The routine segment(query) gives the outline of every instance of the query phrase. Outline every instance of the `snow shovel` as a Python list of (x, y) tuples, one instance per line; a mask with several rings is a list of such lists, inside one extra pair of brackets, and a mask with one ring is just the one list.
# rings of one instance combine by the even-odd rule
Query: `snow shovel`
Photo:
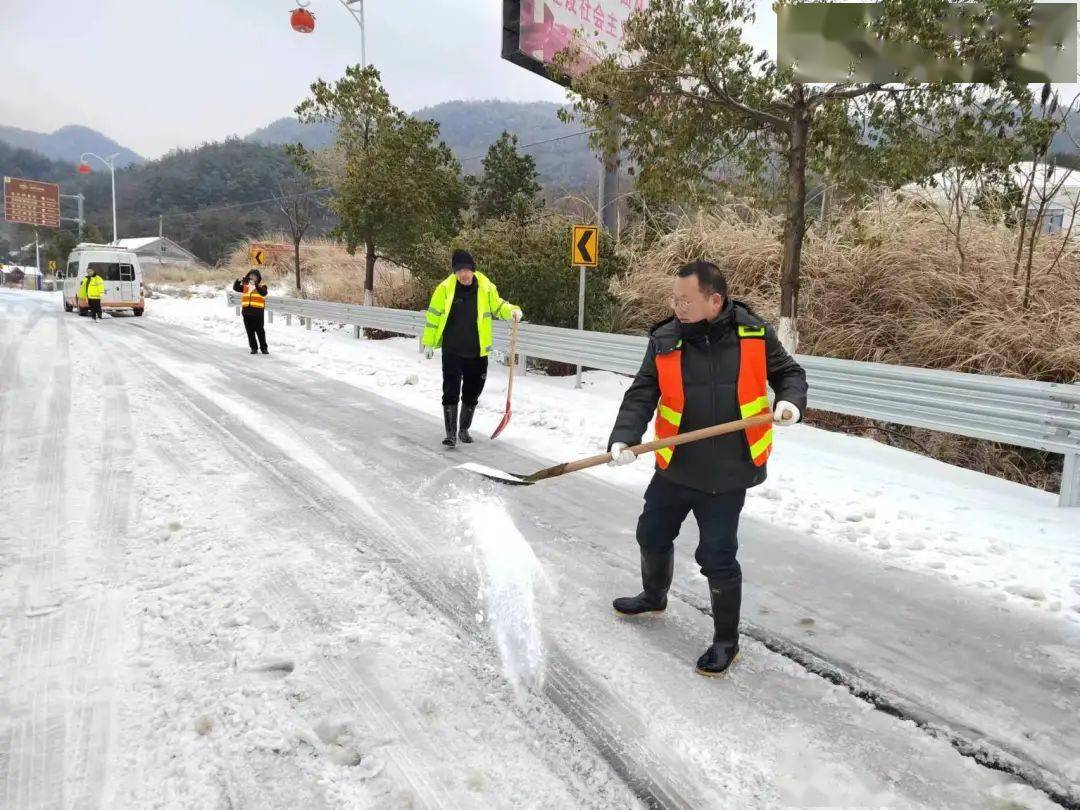
[(516, 362), (516, 346), (520, 321), (515, 320), (512, 327), (509, 350), (510, 366), (507, 396), (505, 412), (500, 422), (490, 437), (493, 440), (499, 436), (509, 423), (511, 416), (511, 400)]
[[(530, 485), (539, 481), (605, 464), (612, 459), (610, 453), (602, 454), (560, 464), (526, 475), (513, 474), (474, 463), (462, 464), (459, 468), (477, 473), (489, 479), (512, 485)], [(752, 426), (771, 423), (773, 419), (771, 412), (765, 412), (754, 416), (693, 431), (662, 440), (657, 440), (628, 448), (635, 456), (665, 448), (672, 447), (743, 430)]]

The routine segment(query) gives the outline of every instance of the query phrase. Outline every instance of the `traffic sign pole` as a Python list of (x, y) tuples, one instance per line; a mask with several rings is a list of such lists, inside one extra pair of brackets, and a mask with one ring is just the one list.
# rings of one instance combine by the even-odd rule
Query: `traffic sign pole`
[[(579, 282), (578, 328), (580, 332), (584, 330), (584, 304), (586, 280), (586, 267), (583, 265), (578, 268), (580, 273)], [(577, 366), (575, 388), (581, 388), (582, 366), (579, 362)]]
[[(599, 242), (599, 226), (575, 225), (572, 232), (571, 249), (571, 264), (579, 267), (579, 286), (578, 329), (584, 331), (584, 303), (586, 280), (586, 268), (598, 266)], [(576, 375), (576, 389), (581, 387), (582, 366), (578, 363)]]

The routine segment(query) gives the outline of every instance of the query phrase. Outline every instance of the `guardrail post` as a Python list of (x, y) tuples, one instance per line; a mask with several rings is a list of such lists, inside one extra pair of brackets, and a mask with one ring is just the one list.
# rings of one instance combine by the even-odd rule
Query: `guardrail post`
[(354, 325), (354, 335), (355, 339), (359, 340), (361, 336), (361, 327), (358, 325)]
[(292, 317), (291, 314), (286, 314), (286, 324), (287, 326), (291, 326)]
[(518, 375), (524, 376), (527, 372), (527, 357), (524, 353), (520, 352), (518, 354)]
[(312, 320), (310, 316), (306, 318), (306, 328), (309, 332), (311, 330)]
[(1080, 454), (1073, 453), (1064, 455), (1064, 462), (1059, 500), (1059, 507), (1080, 507)]
[(242, 313), (242, 307), (238, 305), (235, 309), (235, 311), (237, 315), (241, 315)]
[(274, 312), (272, 309), (268, 311), (269, 322), (272, 323), (274, 322)]

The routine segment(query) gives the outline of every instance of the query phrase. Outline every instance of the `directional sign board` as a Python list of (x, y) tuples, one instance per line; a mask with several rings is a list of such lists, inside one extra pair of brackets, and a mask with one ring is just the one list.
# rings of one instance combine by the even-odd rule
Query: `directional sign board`
[(50, 260), (48, 263), (48, 269), (55, 272), (57, 269), (57, 262), (54, 260)]
[(597, 226), (583, 225), (574, 225), (571, 249), (572, 257), (572, 265), (586, 267), (594, 267), (598, 265), (599, 230)]
[(264, 265), (268, 262), (275, 256), (279, 255), (286, 256), (291, 254), (294, 249), (290, 245), (267, 243), (251, 243), (249, 252), (252, 265), (260, 266)]
[(59, 185), (9, 177), (4, 177), (4, 218), (8, 221), (39, 227), (60, 228)]

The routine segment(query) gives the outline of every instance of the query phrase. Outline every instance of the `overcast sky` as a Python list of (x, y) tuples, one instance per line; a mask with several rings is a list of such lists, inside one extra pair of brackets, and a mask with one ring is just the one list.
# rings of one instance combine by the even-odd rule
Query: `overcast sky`
[[(48, 133), (68, 123), (92, 127), (147, 157), (251, 131), (291, 112), (316, 77), (338, 78), (347, 65), (360, 62), (360, 29), (336, 0), (314, 0), (310, 8), (318, 16), (314, 34), (295, 34), (288, 23), (295, 0), (29, 0), (3, 3), (4, 20), (0, 28), (0, 123)], [(501, 0), (367, 0), (368, 58), (380, 68), (393, 101), (408, 111), (454, 99), (564, 100), (562, 89), (500, 58)], [(758, 0), (759, 20), (749, 34), (757, 46), (774, 50), (775, 28), (769, 0)]]

